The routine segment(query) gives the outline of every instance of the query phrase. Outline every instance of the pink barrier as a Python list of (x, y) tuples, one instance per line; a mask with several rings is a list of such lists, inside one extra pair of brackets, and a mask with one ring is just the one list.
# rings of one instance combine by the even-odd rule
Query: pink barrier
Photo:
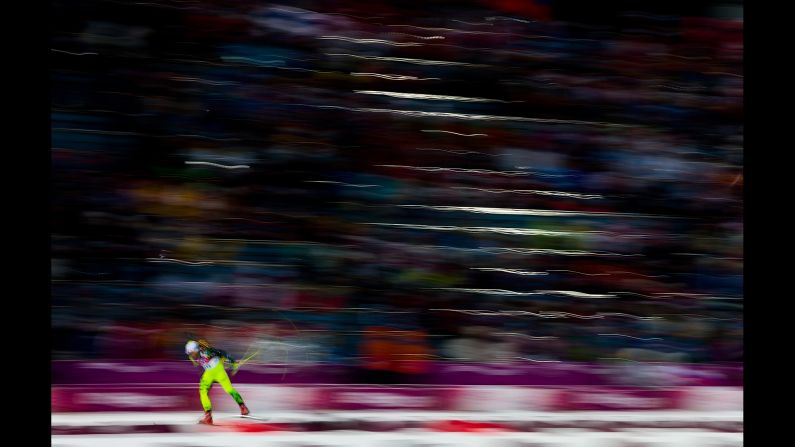
[(463, 389), (457, 388), (391, 388), (369, 387), (357, 387), (331, 388), (316, 388), (314, 408), (332, 410), (393, 410), (397, 409), (433, 411), (440, 410), (456, 410), (456, 399)]
[(91, 387), (68, 388), (57, 387), (52, 389), (52, 412), (90, 412), (113, 411), (187, 411), (196, 409), (199, 396), (198, 391), (198, 386), (194, 387), (175, 386), (166, 388), (154, 387), (123, 387), (89, 386)]
[(560, 390), (555, 409), (565, 411), (586, 411), (590, 410), (607, 411), (669, 410), (682, 409), (682, 394), (687, 393), (687, 389), (662, 389), (656, 390), (621, 388), (581, 387), (583, 388)]
[[(247, 401), (248, 406), (262, 411), (355, 410), (476, 411), (597, 411), (682, 410), (705, 411), (741, 411), (743, 404), (743, 389), (738, 387), (685, 387), (658, 389), (602, 387), (587, 386), (563, 388), (474, 386), (437, 387), (308, 386), (239, 385), (238, 389)], [(52, 412), (133, 411), (200, 411), (198, 385), (146, 386), (99, 386), (52, 387)], [(218, 386), (209, 392), (215, 408), (225, 411), (236, 410), (236, 405)]]
[[(569, 386), (743, 386), (743, 364), (607, 364), (564, 362), (538, 364), (530, 362), (496, 363), (461, 362), (436, 362), (431, 364), (431, 372), (420, 377), (409, 378), (412, 382), (439, 386), (464, 385)], [(197, 379), (201, 373), (186, 361), (53, 361), (52, 366), (52, 383), (56, 385), (83, 384), (110, 384), (189, 383)], [(268, 384), (352, 384), (358, 373), (354, 367), (340, 365), (305, 365), (249, 364), (235, 376), (235, 383)]]

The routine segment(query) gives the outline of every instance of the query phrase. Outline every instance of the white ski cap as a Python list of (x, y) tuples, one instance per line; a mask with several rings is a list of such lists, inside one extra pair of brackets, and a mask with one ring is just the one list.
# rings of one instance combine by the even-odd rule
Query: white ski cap
[(186, 354), (189, 354), (193, 352), (197, 352), (199, 349), (199, 344), (195, 341), (191, 340), (187, 342), (185, 346), (185, 350)]

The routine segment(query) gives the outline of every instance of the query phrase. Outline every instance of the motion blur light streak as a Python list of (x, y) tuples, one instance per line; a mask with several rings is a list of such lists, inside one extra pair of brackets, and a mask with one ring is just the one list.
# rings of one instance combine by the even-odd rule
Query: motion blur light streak
[(423, 225), (390, 223), (367, 222), (362, 225), (370, 225), (387, 226), (411, 229), (433, 230), (440, 231), (457, 231), (475, 233), (494, 233), (510, 235), (526, 235), (549, 236), (561, 237), (572, 236), (580, 236), (584, 234), (605, 234), (604, 232), (586, 231), (580, 231), (576, 232), (535, 229), (509, 228), (503, 227), (468, 227), (446, 226)]
[(400, 75), (383, 74), (377, 73), (365, 73), (351, 72), (350, 74), (353, 76), (374, 77), (386, 79), (391, 80), (441, 80), (441, 78), (430, 77), (428, 78), (419, 78), (414, 76)]
[(602, 312), (592, 315), (582, 315), (573, 313), (558, 311), (543, 311), (535, 312), (518, 310), (514, 311), (505, 310), (499, 311), (480, 309), (462, 309), (440, 308), (431, 308), (430, 311), (441, 311), (461, 313), (483, 316), (531, 316), (548, 319), (570, 318), (585, 319), (601, 319), (618, 316), (641, 320), (665, 320), (660, 316), (641, 316), (624, 313), (608, 312)]
[(380, 165), (374, 165), (379, 167), (402, 168), (423, 171), (436, 172), (445, 171), (467, 173), (483, 174), (507, 176), (525, 176), (529, 174), (521, 171), (498, 171), (483, 169), (448, 168), (442, 167), (428, 167), (414, 166), (400, 165), (382, 164)]
[(424, 44), (412, 42), (404, 42), (404, 43), (385, 40), (379, 39), (360, 39), (341, 36), (322, 36), (317, 39), (326, 40), (339, 40), (351, 42), (356, 43), (368, 43), (381, 44), (406, 47), (409, 46), (423, 46)]
[(629, 338), (646, 341), (663, 340), (663, 338), (657, 337), (644, 338), (642, 337), (637, 337), (624, 334), (618, 334), (600, 333), (599, 336), (620, 337), (624, 337)]
[(504, 252), (525, 254), (529, 255), (544, 254), (570, 256), (643, 256), (640, 254), (626, 254), (610, 252), (597, 252), (577, 250), (563, 250), (555, 249), (533, 248), (496, 247), (483, 247), (484, 250), (495, 252)]
[(146, 258), (146, 260), (150, 262), (163, 263), (177, 263), (187, 265), (197, 265), (195, 266), (204, 265), (212, 265), (214, 262), (206, 261), (186, 261), (177, 259), (167, 258)]
[(469, 190), (500, 194), (509, 193), (524, 194), (557, 196), (574, 198), (587, 200), (596, 199), (603, 199), (605, 196), (590, 194), (585, 194), (560, 191), (530, 190), (508, 189), (494, 189), (470, 187), (453, 186), (451, 189)]
[(521, 19), (513, 17), (495, 16), (490, 16), (485, 18), (485, 20), (490, 21), (500, 21), (498, 20), (507, 21), (513, 21), (523, 23), (532, 23), (535, 21), (529, 20)]
[(444, 133), (456, 135), (461, 136), (473, 137), (474, 136), (488, 136), (487, 134), (479, 133), (469, 134), (459, 133), (451, 131), (440, 130), (434, 129), (424, 129), (420, 131), (422, 132), (433, 133)]
[(488, 22), (470, 22), (454, 19), (452, 21), (469, 25), (482, 26), (493, 26), (493, 24)]
[(333, 184), (337, 184), (345, 186), (361, 188), (380, 187), (380, 185), (370, 184), (352, 184), (343, 182), (333, 181), (312, 180), (308, 180), (304, 183), (316, 183)]
[(533, 362), (546, 363), (559, 363), (562, 361), (558, 360), (547, 360), (528, 358), (530, 357), (524, 357), (518, 356), (517, 359), (525, 360)]
[(577, 291), (555, 290), (538, 290), (526, 292), (522, 292), (500, 289), (482, 289), (460, 288), (440, 288), (439, 290), (474, 293), (480, 294), (499, 295), (524, 296), (541, 295), (554, 295), (556, 294), (570, 296), (580, 298), (616, 298), (616, 296), (611, 294), (591, 294)]
[(181, 77), (176, 77), (170, 78), (177, 81), (190, 82), (195, 82), (203, 84), (212, 85), (226, 86), (231, 85), (235, 85), (235, 82), (216, 81), (212, 81), (200, 78), (186, 77)]
[(206, 135), (194, 134), (176, 134), (174, 135), (166, 135), (163, 137), (170, 138), (196, 138), (209, 140), (214, 141), (222, 141), (226, 142), (241, 141), (237, 138), (223, 138), (211, 137)]
[(443, 211), (463, 211), (475, 213), (492, 214), (517, 215), (560, 217), (566, 216), (575, 217), (585, 216), (596, 217), (624, 217), (655, 218), (660, 217), (664, 218), (670, 216), (659, 216), (628, 213), (596, 212), (561, 211), (553, 210), (527, 209), (494, 208), (492, 207), (470, 207), (448, 206), (415, 205), (409, 204), (397, 205), (403, 207), (429, 209)]
[(574, 273), (587, 276), (608, 276), (611, 274), (607, 273), (588, 273), (576, 271), (561, 269), (551, 269), (550, 272), (565, 272)]
[(428, 40), (445, 39), (445, 37), (436, 35), (434, 36), (425, 36), (413, 35), (404, 33), (396, 32), (389, 32), (388, 35), (393, 36), (404, 36), (411, 37), (419, 39)]
[(550, 336), (534, 336), (522, 333), (512, 332), (498, 332), (494, 335), (499, 335), (512, 336), (529, 339), (539, 340), (552, 339), (557, 339), (560, 337)]
[(218, 167), (226, 169), (247, 169), (251, 167), (248, 165), (224, 165), (216, 163), (203, 161), (185, 161), (185, 164), (192, 165), (204, 165)]
[(507, 273), (520, 275), (527, 276), (539, 276), (548, 275), (548, 272), (539, 272), (529, 271), (518, 269), (494, 268), (477, 267), (473, 267), (472, 270), (491, 271)]
[(432, 100), (449, 101), (474, 102), (508, 102), (506, 101), (483, 98), (478, 98), (455, 96), (424, 94), (396, 92), (382, 91), (360, 90), (354, 90), (355, 93), (387, 96), (399, 98)]
[(436, 151), (456, 154), (461, 155), (480, 155), (493, 156), (495, 155), (484, 152), (464, 150), (445, 149), (437, 148), (416, 148), (417, 150), (426, 151)]
[(612, 271), (607, 273), (612, 274), (622, 274), (640, 276), (651, 278), (657, 278), (668, 277), (668, 275), (647, 275), (635, 272), (627, 271)]
[(393, 27), (408, 27), (417, 29), (421, 29), (435, 31), (456, 31), (458, 30), (452, 28), (432, 27), (424, 27), (412, 25), (404, 24), (390, 24), (386, 26)]
[(324, 53), (329, 56), (340, 56), (364, 59), (399, 62), (422, 65), (458, 66), (477, 67), (483, 67), (488, 65), (478, 64), (474, 64), (461, 62), (432, 60), (408, 58), (387, 57), (373, 56), (367, 56), (345, 53)]
[(520, 121), (556, 124), (585, 125), (590, 126), (610, 127), (633, 128), (638, 126), (631, 124), (575, 120), (551, 119), (527, 117), (470, 114), (443, 112), (433, 112), (413, 110), (406, 110), (375, 108), (347, 108), (345, 109), (363, 112), (380, 113), (390, 113), (418, 117), (436, 117), (453, 118), (469, 120), (498, 121)]
[(90, 52), (76, 53), (63, 50), (55, 49), (49, 49), (54, 52), (55, 52), (68, 54), (77, 56), (94, 55), (98, 55), (98, 53)]

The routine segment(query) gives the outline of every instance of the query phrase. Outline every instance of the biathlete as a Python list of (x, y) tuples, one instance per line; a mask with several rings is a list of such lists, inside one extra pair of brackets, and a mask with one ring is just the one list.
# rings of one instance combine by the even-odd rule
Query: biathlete
[(212, 424), (212, 405), (208, 393), (215, 382), (219, 383), (223, 388), (235, 401), (240, 407), (241, 415), (248, 415), (249, 411), (240, 395), (233, 387), (225, 368), (228, 361), (233, 376), (237, 371), (240, 365), (233, 357), (226, 352), (212, 347), (204, 340), (195, 341), (190, 339), (185, 346), (185, 351), (194, 366), (201, 366), (204, 370), (200, 382), (200, 397), (204, 412), (204, 417), (198, 422), (204, 424)]

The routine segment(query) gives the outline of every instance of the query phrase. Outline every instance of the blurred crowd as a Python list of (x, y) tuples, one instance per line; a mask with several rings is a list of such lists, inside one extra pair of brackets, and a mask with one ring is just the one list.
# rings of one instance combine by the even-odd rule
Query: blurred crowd
[(260, 361), (353, 364), (372, 374), (421, 373), (437, 360), (490, 362), (618, 360), (701, 363), (742, 361), (743, 251), (742, 21), (626, 13), (607, 26), (561, 21), (544, 1), (517, 10), (510, 1), (428, 2), (419, 11), (407, 6), (338, 1), (289, 2), (181, 1), (141, 4), (96, 0), (54, 2), (52, 49), (52, 317), (55, 358), (178, 359), (185, 339), (193, 333), (237, 354), (261, 346)]

